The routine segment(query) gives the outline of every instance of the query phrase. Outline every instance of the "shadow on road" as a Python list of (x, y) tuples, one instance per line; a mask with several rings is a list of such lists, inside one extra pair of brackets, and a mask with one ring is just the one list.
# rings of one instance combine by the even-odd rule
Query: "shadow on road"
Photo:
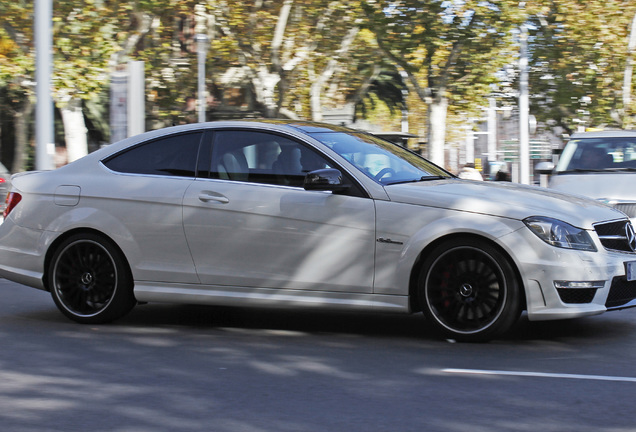
[[(212, 332), (219, 329), (285, 331), (312, 334), (323, 334), (369, 336), (421, 341), (436, 341), (441, 339), (421, 313), (410, 315), (373, 313), (369, 312), (339, 312), (302, 309), (298, 310), (192, 305), (183, 305), (151, 303), (135, 307), (130, 314), (107, 327), (156, 328), (169, 328), (180, 331)], [(636, 309), (611, 312), (599, 316), (577, 319), (556, 321), (530, 322), (524, 314), (509, 334), (500, 339), (497, 343), (521, 343), (545, 341), (567, 341), (572, 343), (591, 341), (631, 338), (636, 334)], [(47, 293), (36, 293), (23, 303), (10, 297), (4, 299), (6, 308), (0, 318), (5, 324), (15, 322), (22, 326), (45, 322), (53, 326), (62, 325), (82, 326), (67, 320), (56, 308)]]
[[(320, 334), (343, 334), (431, 340), (440, 340), (439, 336), (420, 313), (412, 315), (361, 313), (355, 312), (293, 311), (286, 310), (192, 305), (166, 305), (150, 304), (136, 307), (131, 314), (116, 323), (137, 326), (171, 326), (191, 327), (200, 330), (227, 328), (290, 331)], [(524, 314), (509, 334), (502, 338), (502, 341), (513, 342), (561, 340), (566, 339), (596, 340), (633, 337), (636, 333), (636, 310), (630, 311), (612, 312), (599, 316), (569, 320), (534, 322), (530, 322)]]

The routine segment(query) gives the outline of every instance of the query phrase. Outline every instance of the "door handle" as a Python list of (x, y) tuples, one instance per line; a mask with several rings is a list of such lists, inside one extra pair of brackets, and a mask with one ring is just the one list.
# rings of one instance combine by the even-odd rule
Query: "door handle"
[(215, 192), (208, 191), (204, 191), (199, 194), (199, 200), (203, 202), (217, 202), (222, 204), (226, 204), (229, 203), (229, 199), (223, 195)]

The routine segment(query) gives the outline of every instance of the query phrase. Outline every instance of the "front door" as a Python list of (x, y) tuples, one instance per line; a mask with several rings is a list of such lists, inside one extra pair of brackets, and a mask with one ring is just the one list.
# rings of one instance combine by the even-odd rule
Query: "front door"
[(375, 212), (373, 199), (319, 191), (306, 191), (300, 186), (306, 172), (331, 165), (314, 150), (285, 137), (253, 131), (223, 131), (215, 132), (210, 179), (198, 179), (189, 186), (184, 198), (184, 228), (199, 278), (203, 284), (230, 286), (365, 293), (373, 291), (375, 235)]

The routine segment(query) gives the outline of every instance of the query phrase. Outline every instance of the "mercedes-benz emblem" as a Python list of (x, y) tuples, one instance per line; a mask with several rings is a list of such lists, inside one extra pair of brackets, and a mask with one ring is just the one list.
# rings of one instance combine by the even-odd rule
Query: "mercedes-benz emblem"
[(630, 248), (633, 252), (636, 252), (636, 234), (634, 230), (633, 226), (630, 222), (625, 225), (625, 229), (627, 241)]

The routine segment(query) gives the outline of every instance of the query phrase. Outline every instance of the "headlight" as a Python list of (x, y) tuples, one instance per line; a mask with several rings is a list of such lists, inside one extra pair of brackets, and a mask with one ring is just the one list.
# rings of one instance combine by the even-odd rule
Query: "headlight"
[(595, 251), (597, 250), (590, 236), (587, 231), (575, 227), (562, 221), (550, 218), (534, 216), (524, 219), (524, 223), (529, 227), (531, 231), (544, 241), (553, 246), (563, 248), (590, 251)]

